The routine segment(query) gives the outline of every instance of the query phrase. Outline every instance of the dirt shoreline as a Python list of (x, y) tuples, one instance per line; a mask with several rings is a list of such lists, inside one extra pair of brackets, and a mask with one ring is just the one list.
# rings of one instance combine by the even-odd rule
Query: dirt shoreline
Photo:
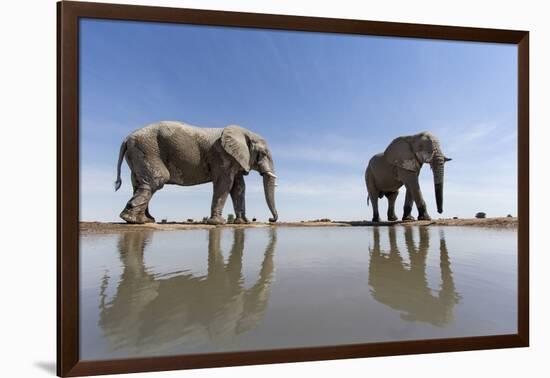
[(349, 221), (316, 221), (284, 222), (270, 223), (256, 222), (248, 224), (229, 224), (217, 226), (199, 223), (180, 223), (176, 222), (135, 225), (123, 223), (105, 222), (80, 222), (79, 227), (82, 234), (104, 233), (151, 230), (152, 231), (173, 231), (186, 230), (209, 229), (217, 227), (234, 228), (289, 227), (342, 227), (365, 226), (451, 226), (485, 227), (502, 228), (517, 228), (518, 221), (516, 217), (500, 217), (502, 218), (468, 219), (436, 219), (431, 221), (389, 222)]

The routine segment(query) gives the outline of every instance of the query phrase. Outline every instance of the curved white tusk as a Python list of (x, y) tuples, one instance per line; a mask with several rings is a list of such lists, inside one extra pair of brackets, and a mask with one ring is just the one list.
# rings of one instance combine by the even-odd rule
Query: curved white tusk
[(271, 177), (275, 179), (277, 178), (277, 176), (271, 172), (267, 172), (264, 174), (266, 174)]

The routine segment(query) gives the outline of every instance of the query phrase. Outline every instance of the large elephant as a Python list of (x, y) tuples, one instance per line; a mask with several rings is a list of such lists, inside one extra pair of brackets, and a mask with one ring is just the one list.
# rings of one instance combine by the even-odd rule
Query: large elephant
[[(211, 348), (215, 350), (225, 347), (244, 333), (248, 332), (261, 323), (268, 306), (274, 274), (274, 256), (278, 231), (273, 227), (268, 230), (268, 240), (257, 277), (251, 285), (245, 285), (243, 273), (243, 259), (247, 230), (240, 228), (229, 230), (214, 228), (208, 230), (208, 250), (204, 257), (207, 261), (207, 274), (195, 274), (188, 270), (178, 271), (162, 275), (154, 272), (146, 264), (147, 247), (153, 238), (153, 232), (127, 232), (120, 234), (118, 244), (119, 256), (123, 270), (110, 300), (105, 298), (111, 289), (109, 275), (105, 275), (101, 289), (99, 325), (112, 351), (127, 356), (149, 356), (186, 351), (193, 348)], [(221, 241), (224, 233), (232, 233), (233, 241), (228, 258), (224, 261)]]
[(444, 156), (437, 138), (429, 132), (422, 132), (411, 136), (402, 136), (393, 140), (383, 153), (376, 154), (369, 161), (365, 174), (365, 178), (368, 194), (367, 204), (370, 198), (373, 209), (373, 222), (379, 222), (378, 199), (386, 196), (388, 200), (388, 221), (397, 221), (394, 208), (399, 189), (404, 184), (406, 188), (406, 194), (404, 206), (403, 220), (414, 220), (411, 214), (413, 201), (417, 204), (418, 220), (430, 220), (418, 181), (420, 170), (425, 162), (430, 164), (433, 174), (438, 214), (443, 212), (443, 194), (444, 164), (451, 159)]
[(209, 224), (224, 224), (222, 212), (227, 196), (231, 195), (236, 217), (234, 223), (248, 223), (245, 211), (245, 182), (243, 176), (248, 174), (251, 169), (259, 172), (263, 177), (264, 191), (267, 204), (273, 216), (269, 221), (274, 222), (279, 218), (275, 206), (274, 190), (276, 177), (271, 153), (266, 142), (261, 136), (239, 126), (231, 125), (224, 128), (201, 128), (174, 121), (163, 121), (146, 126), (131, 133), (121, 144), (117, 168), (116, 191), (121, 187), (120, 169), (124, 155), (130, 169), (133, 188), (133, 195), (119, 216), (129, 223), (147, 223), (156, 221), (149, 213), (148, 205), (154, 193), (167, 184), (190, 186), (209, 182), (213, 182), (213, 194)]

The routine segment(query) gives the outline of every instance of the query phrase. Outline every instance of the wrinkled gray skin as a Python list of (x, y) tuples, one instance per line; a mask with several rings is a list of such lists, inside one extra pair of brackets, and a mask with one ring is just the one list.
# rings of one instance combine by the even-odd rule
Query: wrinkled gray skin
[(397, 221), (394, 208), (399, 189), (403, 184), (406, 188), (406, 194), (404, 206), (403, 220), (415, 220), (411, 214), (413, 202), (416, 203), (418, 211), (418, 220), (430, 220), (418, 181), (420, 170), (424, 163), (430, 164), (433, 173), (438, 214), (443, 212), (443, 196), (444, 164), (451, 159), (444, 156), (437, 139), (434, 135), (428, 132), (422, 132), (411, 136), (402, 136), (393, 140), (383, 153), (376, 154), (369, 161), (365, 174), (365, 179), (368, 192), (368, 200), (372, 201), (373, 213), (372, 222), (379, 222), (378, 199), (384, 196), (388, 197), (388, 221)]
[(149, 213), (148, 206), (153, 194), (167, 184), (186, 186), (196, 185), (209, 182), (213, 182), (213, 194), (209, 224), (225, 224), (222, 212), (227, 196), (231, 195), (235, 213), (235, 223), (249, 223), (245, 211), (245, 185), (244, 176), (251, 170), (257, 170), (263, 177), (264, 191), (267, 204), (273, 216), (269, 221), (274, 222), (278, 219), (274, 195), (275, 179), (273, 159), (266, 142), (261, 136), (239, 126), (231, 125), (224, 128), (201, 128), (174, 121), (163, 121), (146, 126), (131, 133), (121, 144), (117, 169), (117, 179), (115, 183), (115, 191), (121, 187), (120, 170), (124, 155), (131, 171), (133, 195), (119, 216), (127, 222), (138, 224), (156, 222)]

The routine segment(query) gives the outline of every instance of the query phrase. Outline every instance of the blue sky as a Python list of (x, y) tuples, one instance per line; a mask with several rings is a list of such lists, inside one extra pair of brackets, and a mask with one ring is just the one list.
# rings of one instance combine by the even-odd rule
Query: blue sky
[[(432, 217), (471, 217), (480, 210), (493, 217), (517, 213), (517, 176), (516, 49), (513, 45), (266, 30), (83, 19), (80, 24), (80, 102), (81, 220), (115, 221), (131, 195), (128, 166), (123, 164), (123, 187), (116, 193), (113, 189), (120, 142), (132, 131), (149, 123), (162, 120), (175, 120), (206, 127), (223, 127), (229, 124), (238, 124), (262, 135), (269, 143), (275, 161), (279, 185), (276, 198), (280, 220), (333, 219), (370, 219), (372, 214), (366, 203), (364, 171), (371, 156), (382, 151), (393, 138), (428, 130), (438, 136), (444, 153), (454, 160), (446, 165), (445, 211), (441, 216), (436, 212), (431, 171), (426, 165), (420, 174), (421, 186)], [(209, 215), (212, 187), (211, 183), (193, 187), (166, 186), (154, 196), (150, 206), (153, 216), (170, 220), (199, 219)], [(263, 196), (260, 176), (254, 172), (247, 176), (247, 215), (265, 221), (270, 215)], [(397, 201), (398, 217), (402, 215), (403, 187)], [(229, 199), (223, 215), (234, 212)], [(384, 219), (387, 203), (384, 199), (380, 207)]]

